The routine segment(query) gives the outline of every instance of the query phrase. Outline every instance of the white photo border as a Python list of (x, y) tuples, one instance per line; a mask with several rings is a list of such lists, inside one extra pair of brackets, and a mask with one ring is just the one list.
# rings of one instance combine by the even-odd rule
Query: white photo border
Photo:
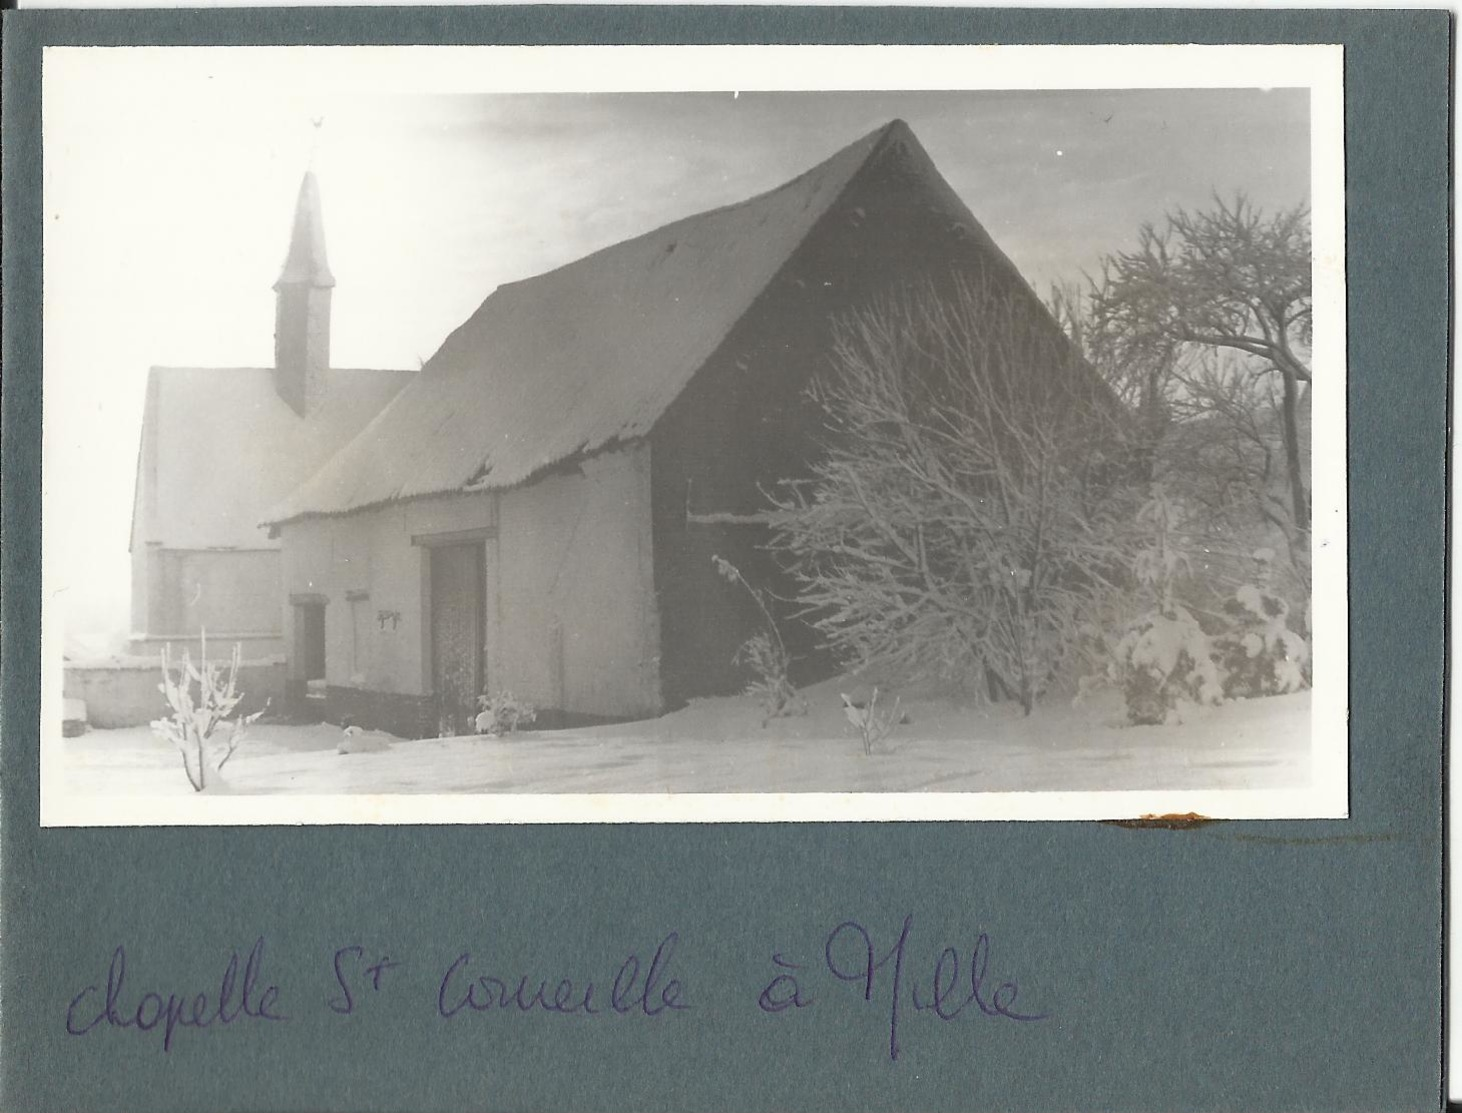
[[(195, 79), (219, 90), (228, 83), (306, 105), (312, 96), (359, 92), (380, 95), (559, 92), (1094, 90), (1135, 89), (1309, 88), (1313, 270), (1313, 575), (1313, 673), (1310, 785), (1299, 790), (1267, 790), (935, 793), (300, 795), (218, 797), (80, 796), (69, 794), (53, 740), (60, 735), (63, 668), (55, 560), (42, 538), (41, 826), (88, 826), (1009, 820), (1106, 820), (1178, 815), (1241, 819), (1345, 818), (1348, 814), (1348, 660), (1343, 52), (1339, 45), (1173, 45), (995, 46), (47, 47), (43, 54), (42, 108), (70, 83), (84, 78), (95, 91), (153, 70), (181, 89)], [(42, 473), (42, 515), (68, 494), (47, 485)], [(51, 416), (48, 409), (43, 427), (43, 463)]]

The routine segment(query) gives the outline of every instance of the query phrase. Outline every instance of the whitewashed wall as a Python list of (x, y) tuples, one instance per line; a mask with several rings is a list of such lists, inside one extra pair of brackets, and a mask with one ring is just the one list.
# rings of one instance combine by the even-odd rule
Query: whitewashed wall
[[(486, 540), (486, 684), (493, 691), (509, 690), (540, 707), (600, 716), (652, 715), (660, 710), (658, 639), (649, 497), (649, 447), (643, 444), (596, 455), (576, 471), (551, 475), (526, 487), (503, 492), (422, 498), (336, 518), (308, 519), (282, 527), (285, 594), (326, 597), (326, 681), (331, 685), (410, 695), (428, 694), (430, 683), (427, 613), (427, 550), (411, 538), (481, 529), (494, 531)], [(286, 600), (284, 622), (287, 651), (294, 654), (293, 608)]]

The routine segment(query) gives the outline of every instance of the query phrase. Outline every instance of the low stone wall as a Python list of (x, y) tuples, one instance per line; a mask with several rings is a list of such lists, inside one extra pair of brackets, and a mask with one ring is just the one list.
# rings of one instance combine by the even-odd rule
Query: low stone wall
[[(119, 657), (113, 658), (65, 663), (63, 697), (86, 701), (88, 723), (95, 728), (112, 728), (144, 725), (167, 714), (166, 702), (158, 687), (161, 682), (160, 662), (155, 658)], [(262, 707), (266, 699), (273, 701), (273, 709), (279, 709), (284, 697), (286, 668), (283, 659), (270, 658), (242, 662), (237, 686), (244, 694), (238, 713), (248, 714)]]
[[(283, 635), (279, 633), (210, 634), (207, 640), (210, 659), (216, 659), (231, 652), (234, 645), (239, 645), (243, 658), (248, 661), (266, 661), (284, 657), (286, 653)], [(175, 655), (187, 649), (196, 657), (200, 654), (200, 639), (198, 635), (150, 635), (134, 634), (129, 639), (125, 653), (130, 657), (147, 657), (155, 662), (164, 647), (170, 646)]]

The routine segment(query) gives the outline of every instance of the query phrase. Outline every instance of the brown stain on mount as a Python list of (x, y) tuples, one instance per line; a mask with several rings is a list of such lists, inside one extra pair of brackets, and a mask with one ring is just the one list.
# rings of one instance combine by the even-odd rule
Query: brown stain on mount
[(1192, 812), (1187, 813), (1153, 814), (1144, 815), (1135, 820), (1114, 820), (1104, 821), (1107, 825), (1130, 829), (1186, 830), (1216, 822), (1214, 819)]

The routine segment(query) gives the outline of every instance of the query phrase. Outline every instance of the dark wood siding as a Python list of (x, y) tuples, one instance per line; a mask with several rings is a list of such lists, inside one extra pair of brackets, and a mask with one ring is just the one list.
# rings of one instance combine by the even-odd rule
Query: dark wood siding
[(795, 619), (795, 584), (765, 550), (766, 527), (693, 523), (686, 514), (750, 514), (770, 508), (764, 493), (782, 480), (806, 477), (824, 436), (819, 410), (805, 392), (813, 376), (830, 368), (833, 324), (838, 317), (919, 276), (943, 281), (957, 268), (980, 264), (987, 248), (965, 236), (952, 215), (943, 183), (901, 177), (896, 159), (890, 167), (867, 166), (657, 425), (652, 438), (655, 581), (661, 619), (662, 689), (668, 707), (698, 696), (734, 693), (746, 684), (749, 674), (732, 660), (741, 644), (762, 626), (759, 611), (743, 589), (716, 576), (712, 555), (728, 558), (752, 582), (780, 598), (774, 604), (794, 661), (794, 682), (803, 683), (830, 675), (834, 663), (817, 650), (814, 632)]

